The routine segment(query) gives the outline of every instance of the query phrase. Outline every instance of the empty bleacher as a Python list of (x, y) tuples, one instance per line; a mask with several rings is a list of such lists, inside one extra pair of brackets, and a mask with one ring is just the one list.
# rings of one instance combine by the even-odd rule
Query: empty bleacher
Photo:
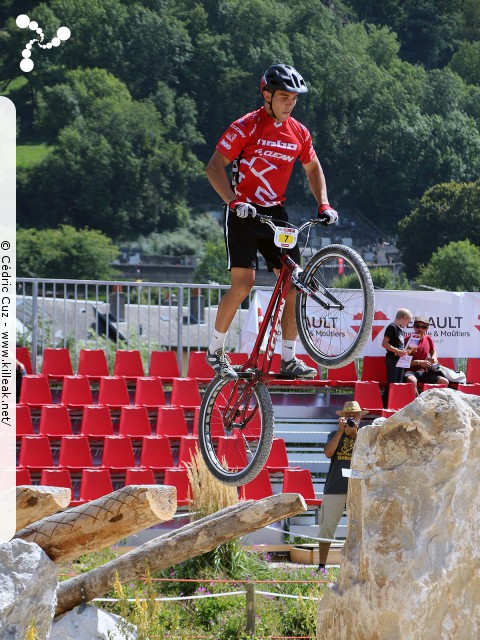
[[(179, 507), (186, 506), (189, 488), (186, 467), (197, 447), (197, 418), (204, 385), (209, 379), (202, 352), (193, 352), (183, 378), (174, 352), (152, 351), (147, 367), (142, 363), (139, 351), (117, 351), (113, 372), (109, 372), (104, 351), (97, 349), (79, 351), (78, 370), (74, 372), (66, 349), (51, 349), (39, 376), (32, 370), (29, 351), (23, 348), (17, 353), (25, 363), (30, 363), (30, 373), (24, 377), (17, 412), (17, 484), (34, 483), (50, 483), (73, 487), (72, 506), (130, 483), (150, 481), (176, 485), (179, 491)], [(264, 470), (257, 480), (239, 491), (241, 498), (289, 490), (303, 492), (310, 507), (308, 515), (290, 519), (291, 531), (305, 535), (317, 535), (313, 529), (329, 462), (322, 450), (330, 432), (337, 424), (336, 412), (344, 402), (355, 397), (363, 407), (371, 411), (371, 420), (377, 415), (389, 415), (412, 400), (410, 385), (395, 385), (395, 391), (389, 395), (390, 406), (383, 409), (380, 386), (384, 383), (384, 362), (374, 358), (365, 361), (358, 368), (354, 362), (342, 369), (319, 370), (316, 381), (291, 385), (282, 380), (270, 386), (275, 415), (275, 440)], [(459, 391), (480, 395), (480, 358), (467, 363), (467, 384), (458, 386)], [(344, 537), (346, 524), (343, 518), (337, 530), (337, 537)], [(228, 440), (219, 443), (228, 457)], [(237, 354), (238, 362), (245, 361), (245, 354)], [(304, 484), (291, 484), (301, 479)]]

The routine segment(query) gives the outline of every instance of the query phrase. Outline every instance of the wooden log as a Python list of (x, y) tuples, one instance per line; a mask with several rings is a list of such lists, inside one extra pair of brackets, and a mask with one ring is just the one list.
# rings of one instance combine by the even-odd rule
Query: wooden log
[(17, 532), (15, 537), (38, 544), (54, 562), (59, 562), (74, 559), (88, 552), (101, 550), (117, 542), (123, 538), (143, 530), (155, 524), (170, 520), (176, 512), (176, 487), (151, 485), (131, 485), (95, 500), (43, 519)]
[(307, 510), (303, 497), (298, 494), (278, 494), (258, 501), (247, 501), (222, 510), (212, 515), (184, 526), (174, 532), (170, 532), (150, 541), (104, 565), (76, 577), (60, 583), (57, 595), (57, 603), (56, 616), (66, 612), (83, 602), (87, 602), (112, 590), (117, 575), (120, 582), (125, 583), (144, 577), (147, 563), (153, 573), (209, 551), (224, 543), (266, 526), (277, 521)]
[(24, 485), (16, 487), (16, 530), (22, 529), (32, 523), (52, 514), (67, 508), (71, 500), (71, 492), (69, 488), (57, 487)]

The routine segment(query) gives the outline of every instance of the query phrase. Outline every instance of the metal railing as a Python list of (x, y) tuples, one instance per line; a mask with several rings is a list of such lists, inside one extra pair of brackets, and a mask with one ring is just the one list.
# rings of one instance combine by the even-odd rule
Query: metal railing
[[(176, 350), (180, 371), (191, 350), (205, 350), (211, 338), (219, 301), (229, 286), (216, 284), (186, 284), (164, 283), (17, 278), (16, 315), (17, 325), (16, 330), (17, 344), (30, 347), (33, 370), (39, 371), (43, 350), (47, 347), (66, 347), (70, 350), (74, 371), (78, 363), (78, 355), (81, 348), (105, 348), (108, 361), (112, 363), (117, 349), (138, 349), (146, 366), (153, 350)], [(226, 345), (229, 350), (238, 351), (240, 347), (240, 331), (253, 295), (253, 290), (236, 315), (227, 335)]]

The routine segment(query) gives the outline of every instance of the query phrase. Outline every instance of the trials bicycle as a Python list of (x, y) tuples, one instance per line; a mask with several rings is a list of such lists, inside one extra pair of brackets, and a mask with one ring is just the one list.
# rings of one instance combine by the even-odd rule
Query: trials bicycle
[[(257, 214), (258, 219), (273, 228), (275, 244), (281, 248), (281, 269), (251, 354), (244, 365), (235, 367), (239, 379), (231, 381), (216, 375), (204, 393), (199, 413), (198, 430), (200, 450), (207, 467), (214, 477), (226, 484), (241, 486), (255, 478), (264, 466), (271, 449), (274, 432), (274, 415), (273, 404), (266, 385), (270, 382), (292, 377), (269, 372), (287, 296), (292, 286), (297, 290), (295, 310), (298, 335), (306, 351), (318, 364), (331, 368), (338, 368), (352, 361), (361, 351), (370, 333), (374, 311), (374, 288), (368, 268), (362, 259), (352, 248), (339, 244), (325, 246), (311, 257), (303, 270), (284, 250), (296, 245), (298, 233), (307, 232), (306, 245), (312, 228), (321, 222), (317, 219), (308, 221), (300, 226), (277, 227), (269, 216)], [(347, 277), (348, 289), (337, 285), (339, 273)], [(266, 338), (265, 354), (260, 359), (260, 350)]]

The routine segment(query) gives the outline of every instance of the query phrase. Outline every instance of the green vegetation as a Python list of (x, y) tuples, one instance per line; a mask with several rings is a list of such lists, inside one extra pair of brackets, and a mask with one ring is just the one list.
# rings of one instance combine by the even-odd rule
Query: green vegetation
[(467, 240), (452, 242), (445, 246), (439, 248), (432, 256), (428, 264), (421, 267), (416, 283), (451, 291), (468, 291), (473, 292), (480, 291), (480, 249)]
[[(46, 51), (33, 49), (34, 71), (21, 75), (18, 65), (26, 34), (15, 26), (15, 4), (8, 0), (0, 8), (5, 24), (0, 37), (0, 88), (16, 103), (20, 146), (31, 145), (31, 154), (19, 155), (17, 212), (21, 227), (56, 228), (62, 224), (101, 230), (117, 243), (184, 228), (200, 211), (217, 206), (218, 200), (202, 171), (222, 131), (237, 117), (260, 106), (259, 77), (275, 59), (294, 64), (304, 75), (311, 90), (298, 103), (295, 114), (309, 128), (326, 174), (332, 203), (337, 209), (356, 208), (390, 235), (401, 232), (427, 192), (439, 184), (467, 185), (480, 176), (480, 0), (340, 0), (334, 3), (318, 0), (212, 0), (204, 3), (197, 0), (53, 0), (47, 4), (30, 1), (21, 5), (41, 25), (48, 37), (63, 23), (72, 29), (72, 38), (62, 46)], [(410, 279), (441, 244), (432, 242), (427, 257), (423, 256), (423, 240), (412, 233), (402, 245)], [(296, 166), (288, 192), (288, 203), (314, 207), (302, 170)], [(432, 201), (431, 218), (438, 208)]]
[(42, 162), (50, 152), (50, 148), (45, 144), (39, 144), (35, 145), (18, 145), (16, 152), (17, 166), (22, 168), (34, 166)]
[(116, 257), (118, 252), (112, 241), (100, 232), (92, 229), (76, 229), (68, 225), (63, 225), (57, 229), (38, 230), (17, 228), (17, 275), (25, 277), (35, 277), (56, 278), (60, 273), (63, 278), (91, 279), (107, 279), (116, 275), (110, 264)]

